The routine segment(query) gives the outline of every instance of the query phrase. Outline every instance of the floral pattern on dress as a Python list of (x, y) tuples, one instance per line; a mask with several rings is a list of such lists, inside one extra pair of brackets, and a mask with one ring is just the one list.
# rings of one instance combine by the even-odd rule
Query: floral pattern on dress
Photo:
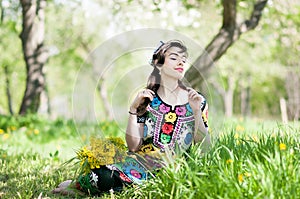
[(174, 129), (173, 124), (169, 123), (164, 123), (162, 126), (162, 132), (165, 134), (170, 135), (172, 133), (173, 129)]
[[(152, 137), (154, 145), (162, 151), (166, 148), (173, 149), (175, 148), (176, 144), (185, 145), (181, 148), (186, 149), (190, 146), (192, 142), (193, 136), (191, 136), (194, 130), (194, 121), (193, 112), (188, 102), (187, 104), (177, 105), (174, 108), (170, 105), (166, 103), (156, 94), (153, 100), (147, 110), (148, 112), (147, 118), (144, 125), (148, 127), (143, 129), (149, 131), (146, 133), (144, 132), (145, 137), (143, 138), (146, 139)], [(187, 123), (191, 123), (193, 125), (187, 125)]]
[[(152, 172), (164, 166), (166, 162), (164, 157), (168, 156), (167, 151), (175, 151), (177, 145), (181, 150), (186, 151), (190, 147), (193, 141), (193, 137), (195, 120), (192, 109), (188, 103), (180, 105), (176, 105), (174, 108), (170, 105), (166, 103), (156, 94), (153, 100), (147, 108), (147, 112), (143, 115), (144, 127), (144, 136), (142, 145), (137, 153), (133, 153), (129, 152), (127, 158), (126, 156), (125, 161), (111, 165), (107, 165), (107, 168), (120, 172), (120, 179), (127, 184), (134, 182), (139, 184), (144, 180), (153, 177), (153, 173)], [(207, 128), (207, 105), (204, 97), (200, 108), (204, 114), (201, 116)]]
[(152, 100), (151, 105), (152, 107), (157, 110), (159, 106), (162, 102), (156, 97)]
[(115, 170), (117, 169), (122, 171), (130, 180), (139, 183), (143, 182), (142, 181), (147, 179), (147, 169), (134, 158), (136, 157), (127, 156), (129, 157), (126, 157), (125, 161), (120, 163), (114, 164)]
[(163, 113), (168, 113), (169, 112), (171, 108), (170, 107), (165, 105), (166, 104), (162, 104), (159, 106), (159, 110)]
[(98, 175), (96, 174), (92, 171), (91, 170), (90, 177), (89, 175), (91, 185), (93, 185), (93, 186), (98, 188), (97, 184), (98, 182)]
[(185, 116), (187, 111), (185, 106), (179, 106), (175, 108), (175, 113), (179, 116)]

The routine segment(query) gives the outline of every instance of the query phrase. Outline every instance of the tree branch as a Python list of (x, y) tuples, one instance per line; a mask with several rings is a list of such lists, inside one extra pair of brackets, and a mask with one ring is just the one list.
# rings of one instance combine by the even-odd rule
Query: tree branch
[(268, 0), (258, 0), (255, 4), (250, 18), (244, 21), (242, 24), (238, 25), (236, 23), (236, 0), (223, 0), (222, 4), (223, 6), (223, 22), (222, 27), (210, 43), (206, 47), (204, 51), (194, 62), (185, 75), (186, 78), (190, 85), (194, 87), (199, 88), (204, 79), (208, 74), (214, 63), (216, 61), (224, 54), (225, 54), (229, 47), (233, 45), (236, 40), (238, 40), (241, 34), (250, 30), (254, 29), (258, 24), (262, 14), (262, 12), (265, 7)]
[(236, 25), (236, 0), (224, 0), (222, 1), (223, 9), (223, 18), (222, 29), (234, 29)]
[(249, 19), (245, 20), (239, 27), (239, 30), (240, 34), (241, 34), (250, 30), (252, 30), (256, 28), (259, 23), (260, 19), (262, 15), (263, 9), (264, 9), (266, 5), (268, 0), (259, 0), (255, 3), (254, 8)]

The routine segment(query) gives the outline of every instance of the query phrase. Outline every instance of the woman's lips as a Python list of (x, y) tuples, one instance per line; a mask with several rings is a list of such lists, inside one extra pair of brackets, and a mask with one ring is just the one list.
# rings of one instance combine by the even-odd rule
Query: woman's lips
[(182, 68), (175, 68), (175, 70), (181, 73), (185, 70)]

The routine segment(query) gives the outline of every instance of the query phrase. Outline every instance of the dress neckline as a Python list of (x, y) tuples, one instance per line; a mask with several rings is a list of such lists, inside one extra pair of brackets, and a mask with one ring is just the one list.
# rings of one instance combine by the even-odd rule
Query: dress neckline
[(155, 95), (162, 103), (172, 108), (171, 109), (173, 112), (176, 108), (177, 107), (183, 107), (189, 104), (189, 102), (187, 102), (183, 104), (181, 104), (171, 105), (167, 103), (163, 100), (162, 99), (158, 94), (156, 91)]

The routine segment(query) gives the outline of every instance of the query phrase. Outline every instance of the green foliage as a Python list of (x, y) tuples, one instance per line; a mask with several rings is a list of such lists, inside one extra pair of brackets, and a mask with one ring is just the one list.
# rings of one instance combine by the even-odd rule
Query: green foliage
[(285, 66), (299, 66), (299, 61), (298, 57), (300, 45), (300, 38), (298, 33), (300, 30), (300, 1), (292, 1), (288, 3), (283, 2), (278, 0), (275, 0), (273, 5), (270, 8), (270, 12), (266, 13), (267, 20), (264, 26), (266, 26), (265, 30), (269, 31), (272, 38), (276, 41), (275, 45), (271, 45), (272, 59), (277, 60)]
[(57, 119), (53, 121), (43, 117), (35, 115), (29, 115), (25, 116), (17, 116), (19, 117), (11, 116), (0, 116), (0, 128), (3, 133), (1, 134), (6, 134), (8, 137), (20, 134), (26, 135), (27, 139), (28, 139), (34, 142), (46, 143), (59, 138), (66, 138), (73, 137), (77, 135), (76, 127), (73, 121), (71, 120)]
[(117, 122), (113, 121), (103, 121), (99, 123), (99, 127), (101, 131), (103, 134), (104, 135), (109, 135), (111, 137), (120, 137), (121, 135), (121, 131), (120, 127)]
[(63, 168), (60, 162), (55, 161), (51, 158), (46, 158), (42, 157), (38, 154), (16, 154), (8, 156), (3, 156), (3, 152), (0, 151), (0, 166), (0, 194), (1, 198), (30, 198), (34, 197), (37, 198), (41, 193), (43, 197), (44, 196), (49, 194), (53, 188), (63, 181), (74, 178), (74, 169), (70, 164), (68, 169)]
[[(288, 196), (292, 198), (298, 198), (300, 187), (299, 165), (300, 155), (300, 123), (293, 123), (285, 126), (272, 122), (237, 119), (225, 121), (223, 128), (218, 132), (212, 132), (214, 143), (210, 151), (206, 154), (202, 153), (200, 145), (193, 146), (189, 153), (178, 159), (175, 163), (160, 171), (157, 176), (141, 185), (127, 188), (122, 192), (118, 193), (104, 194), (101, 198), (225, 198), (284, 198)], [(0, 139), (3, 143), (9, 143), (9, 147), (0, 146), (0, 192), (1, 198), (36, 198), (42, 193), (42, 197), (59, 198), (65, 197), (51, 194), (51, 190), (64, 180), (76, 178), (78, 166), (71, 163), (65, 164), (68, 159), (75, 156), (75, 150), (67, 159), (61, 156), (70, 148), (75, 148), (76, 133), (71, 134), (67, 137), (55, 137), (61, 142), (65, 140), (72, 140), (69, 144), (58, 150), (51, 146), (51, 152), (47, 155), (26, 150), (28, 146), (34, 144), (40, 149), (47, 144), (38, 145), (37, 141), (32, 142), (23, 138), (17, 129), (7, 138), (0, 131)], [(32, 116), (25, 118), (6, 118), (6, 123), (1, 120), (1, 127), (14, 125), (18, 128), (23, 125), (40, 124), (46, 124), (44, 119)], [(117, 133), (118, 126), (114, 123), (105, 122), (100, 124), (100, 130)], [(74, 125), (68, 121), (57, 120), (49, 122), (58, 128)], [(88, 128), (96, 134), (99, 125)], [(88, 129), (85, 124), (77, 125), (77, 129)], [(20, 143), (15, 143), (14, 136), (23, 141)], [(14, 151), (14, 147), (21, 147), (21, 152)], [(62, 134), (60, 131), (55, 133)]]

